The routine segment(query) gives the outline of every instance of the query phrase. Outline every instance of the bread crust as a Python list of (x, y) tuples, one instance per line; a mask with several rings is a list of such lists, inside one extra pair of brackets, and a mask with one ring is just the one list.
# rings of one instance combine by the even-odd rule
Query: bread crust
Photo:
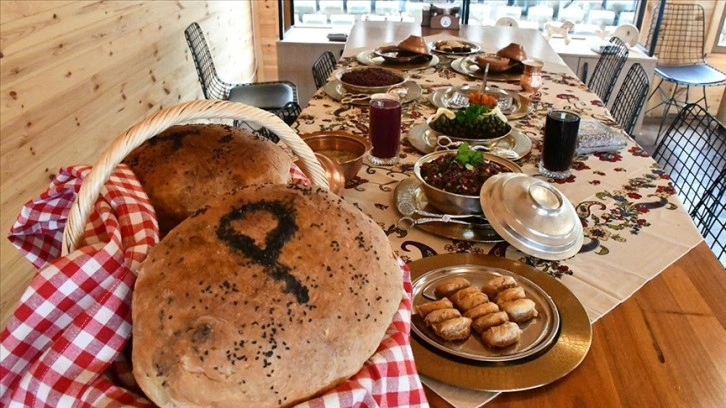
[(239, 128), (218, 124), (190, 124), (173, 126), (145, 142), (123, 160), (134, 172), (150, 199), (157, 214), (157, 218), (162, 236), (208, 202), (242, 186), (264, 183), (287, 184), (290, 179), (291, 158), (283, 149), (266, 139), (257, 137)]
[(140, 267), (132, 302), (133, 332), (133, 374), (142, 389), (158, 406), (286, 407), (317, 395), (355, 375), (378, 347), (400, 303), (402, 295), (402, 278), (399, 266), (385, 234), (378, 225), (351, 204), (321, 189), (278, 185), (258, 185), (244, 188), (202, 209), (175, 228), (152, 250)]

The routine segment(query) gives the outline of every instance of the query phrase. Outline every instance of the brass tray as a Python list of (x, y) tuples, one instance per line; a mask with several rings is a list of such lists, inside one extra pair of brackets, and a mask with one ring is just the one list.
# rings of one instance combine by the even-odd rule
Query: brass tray
[[(438, 133), (430, 128), (427, 123), (419, 123), (410, 128), (407, 137), (411, 145), (418, 151), (423, 154), (427, 154), (436, 150)], [(511, 156), (501, 157), (511, 160), (518, 160), (527, 156), (531, 151), (532, 147), (532, 143), (531, 139), (516, 129), (512, 128), (510, 134), (496, 143), (492, 148), (500, 148), (506, 150), (510, 150), (517, 154), (517, 157)], [(496, 155), (496, 151), (491, 153)]]
[[(489, 88), (490, 92), (496, 92), (502, 95), (510, 96), (512, 99), (512, 104), (511, 108), (502, 111), (506, 118), (510, 120), (518, 119), (526, 116), (533, 111), (533, 105), (528, 97), (523, 96), (516, 92), (497, 88)], [(459, 92), (467, 95), (471, 92), (475, 91), (479, 91), (479, 87), (464, 85), (459, 87), (448, 87), (436, 89), (429, 97), (431, 104), (439, 108), (453, 109), (449, 101), (452, 92)]]
[(394, 63), (388, 62), (382, 57), (375, 55), (375, 50), (367, 50), (359, 53), (355, 56), (358, 62), (364, 65), (391, 68), (405, 71), (406, 70), (425, 68), (437, 65), (440, 60), (438, 56), (432, 55), (430, 60), (421, 62), (405, 63)]
[[(333, 99), (342, 103), (349, 103), (355, 105), (368, 105), (370, 100), (370, 95), (364, 94), (354, 94), (347, 91), (339, 80), (336, 79), (326, 82), (323, 89), (326, 94)], [(422, 96), (422, 89), (419, 85), (412, 81), (408, 81), (396, 89), (395, 92), (404, 104), (416, 100)]]
[[(473, 78), (483, 79), (484, 73), (469, 56), (455, 59), (451, 63), (451, 68), (455, 71)], [(507, 72), (490, 72), (488, 74), (488, 80), (494, 81), (511, 82), (518, 81), (521, 79), (522, 73)]]
[(428, 272), (413, 281), (413, 303), (415, 311), (415, 306), (435, 300), (434, 287), (444, 280), (455, 276), (467, 279), (475, 287), (482, 288), (489, 280), (502, 275), (512, 276), (525, 291), (526, 297), (535, 302), (538, 316), (528, 321), (519, 324), (522, 334), (519, 341), (513, 345), (501, 349), (489, 348), (483, 342), (480, 335), (473, 330), (471, 335), (467, 340), (460, 342), (451, 342), (443, 340), (424, 324), (422, 317), (417, 314), (412, 315), (412, 329), (419, 339), (444, 352), (456, 356), (478, 361), (513, 361), (537, 355), (552, 345), (558, 333), (560, 321), (558, 309), (548, 294), (528, 279), (504, 269), (477, 265), (456, 265), (436, 269)]
[(470, 254), (443, 254), (424, 258), (409, 264), (413, 281), (431, 270), (458, 265), (479, 265), (504, 269), (530, 280), (550, 296), (560, 314), (560, 329), (556, 341), (550, 348), (539, 355), (530, 358), (507, 362), (479, 362), (452, 356), (422, 342), (416, 336), (412, 336), (411, 344), (417, 369), (422, 374), (447, 384), (477, 390), (501, 392), (525, 390), (543, 386), (563, 377), (572, 371), (582, 362), (590, 348), (592, 337), (591, 325), (585, 309), (576, 297), (562, 283), (538, 270), (520, 262), (505, 258), (486, 255)]
[[(442, 237), (466, 241), (491, 243), (496, 242), (500, 242), (503, 240), (489, 224), (481, 223), (462, 224), (450, 223), (430, 222), (432, 223), (417, 224), (416, 227), (422, 230)], [(399, 203), (406, 201), (411, 202), (417, 210), (422, 210), (434, 213), (439, 213), (441, 212), (429, 204), (423, 189), (422, 183), (413, 177), (400, 181), (394, 191), (394, 204), (398, 208)], [(419, 215), (414, 214), (409, 217), (416, 219), (421, 218)]]

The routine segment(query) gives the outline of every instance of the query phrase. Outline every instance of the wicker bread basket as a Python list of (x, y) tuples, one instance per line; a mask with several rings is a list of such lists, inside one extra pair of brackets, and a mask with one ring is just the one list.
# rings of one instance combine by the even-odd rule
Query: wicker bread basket
[(280, 138), (306, 166), (313, 184), (328, 189), (329, 185), (324, 171), (312, 150), (287, 124), (274, 114), (249, 105), (220, 100), (197, 100), (178, 104), (162, 110), (133, 126), (117, 137), (112, 144), (102, 155), (84, 181), (69, 213), (63, 236), (62, 254), (66, 255), (82, 245), (85, 225), (103, 186), (117, 165), (130, 153), (144, 142), (171, 126), (192, 121), (206, 119), (232, 119), (254, 123), (265, 127), (280, 137)]

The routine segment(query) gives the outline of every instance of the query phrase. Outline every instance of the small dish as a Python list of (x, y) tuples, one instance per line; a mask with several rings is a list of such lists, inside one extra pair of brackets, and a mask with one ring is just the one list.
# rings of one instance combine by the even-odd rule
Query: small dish
[(442, 40), (431, 43), (430, 48), (433, 51), (441, 54), (458, 56), (476, 54), (482, 49), (478, 44), (472, 42), (460, 40)]
[(410, 63), (393, 63), (387, 62), (384, 58), (375, 55), (374, 50), (367, 50), (359, 53), (356, 56), (357, 61), (362, 64), (368, 66), (386, 67), (401, 70), (409, 70), (426, 68), (437, 65), (440, 61), (439, 57), (436, 55), (431, 55), (431, 59), (427, 61), (418, 61)]
[[(349, 92), (370, 94), (379, 93), (385, 93), (391, 88), (400, 86), (409, 80), (409, 75), (401, 71), (391, 69), (378, 67), (350, 67), (336, 72), (335, 77), (343, 86)], [(361, 82), (350, 82), (354, 78), (358, 81), (368, 81), (372, 85), (365, 85)]]
[(371, 148), (369, 141), (362, 137), (350, 133), (339, 131), (323, 131), (299, 135), (304, 141), (317, 154), (321, 154), (337, 162), (341, 167), (344, 178), (346, 182), (352, 180), (360, 170), (362, 166), (363, 158)]
[[(371, 94), (361, 93), (351, 93), (346, 90), (340, 81), (333, 79), (325, 84), (323, 89), (326, 94), (334, 100), (346, 104), (365, 106), (369, 104)], [(388, 93), (395, 93), (401, 100), (405, 104), (416, 100), (422, 96), (423, 89), (413, 81), (408, 81), (400, 86), (389, 89)]]

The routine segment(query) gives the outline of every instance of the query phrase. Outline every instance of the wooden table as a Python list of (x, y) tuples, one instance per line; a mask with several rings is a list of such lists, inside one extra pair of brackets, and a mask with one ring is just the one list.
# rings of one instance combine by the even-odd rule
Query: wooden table
[[(486, 406), (529, 407), (595, 406), (670, 407), (682, 406), (721, 407), (726, 399), (726, 272), (705, 243), (701, 243), (649, 282), (640, 290), (593, 325), (593, 341), (588, 355), (577, 369), (562, 379), (538, 389), (502, 394)], [(535, 55), (555, 61), (559, 58), (540, 35), (533, 30), (516, 30), (498, 27), (465, 27), (457, 35), (480, 42), (487, 38), (486, 49), (498, 49), (512, 42), (528, 44), (525, 48)], [(360, 22), (352, 29), (346, 50), (401, 40), (411, 34), (430, 35), (448, 31), (424, 30), (415, 24), (383, 22)], [(431, 407), (451, 407), (447, 402), (427, 390)]]

